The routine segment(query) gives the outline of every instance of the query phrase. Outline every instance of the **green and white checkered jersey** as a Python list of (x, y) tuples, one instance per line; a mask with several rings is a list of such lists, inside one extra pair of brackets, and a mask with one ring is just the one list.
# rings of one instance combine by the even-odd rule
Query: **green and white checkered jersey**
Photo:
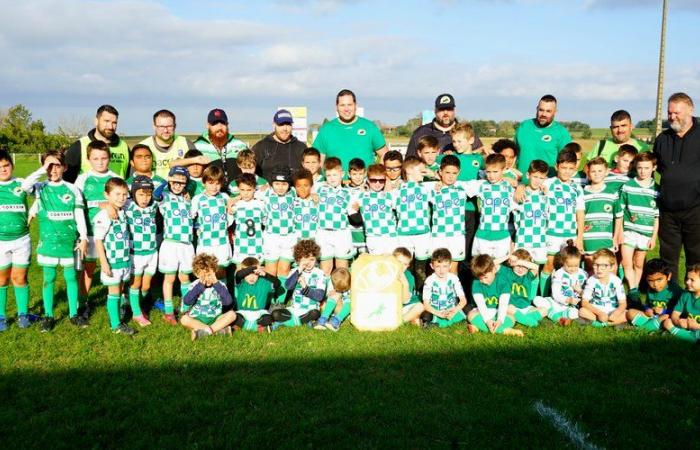
[(82, 193), (87, 209), (87, 223), (88, 237), (93, 235), (92, 228), (94, 224), (94, 218), (100, 210), (99, 205), (106, 201), (104, 194), (104, 188), (107, 181), (113, 177), (119, 177), (115, 173), (109, 170), (103, 174), (96, 173), (90, 170), (90, 171), (80, 174), (75, 181), (75, 185)]
[(540, 190), (532, 190), (526, 187), (525, 192), (525, 197), (524, 202), (515, 204), (513, 214), (516, 230), (516, 236), (515, 243), (517, 248), (537, 249), (546, 247), (546, 235), (547, 223), (546, 219), (547, 199), (544, 193)]
[(551, 281), (552, 285), (552, 294), (556, 301), (561, 301), (567, 298), (581, 299), (581, 297), (574, 289), (575, 286), (584, 287), (588, 276), (585, 270), (579, 268), (576, 273), (572, 274), (568, 273), (563, 267), (555, 271), (552, 275)]
[(613, 248), (613, 243), (614, 225), (615, 219), (622, 216), (619, 200), (619, 191), (613, 186), (604, 184), (600, 190), (593, 191), (590, 186), (584, 187), (585, 216), (584, 223), (584, 247), (586, 251), (594, 251), (605, 248), (609, 249)]
[(431, 236), (440, 237), (449, 237), (463, 235), (465, 234), (465, 207), (467, 200), (467, 192), (454, 186), (444, 186), (437, 192), (433, 192), (430, 202), (433, 206)]
[(248, 201), (240, 200), (234, 205), (234, 221), (236, 224), (236, 229), (234, 241), (234, 247), (240, 255), (263, 255), (263, 240), (262, 225), (265, 219), (265, 205), (258, 199), (253, 199)]
[(440, 164), (436, 160), (433, 164), (429, 165), (426, 164), (426, 168), (435, 173), (436, 177), (429, 176), (425, 175), (423, 181), (425, 182), (429, 182), (438, 181), (437, 174), (437, 173), (440, 168)]
[(22, 180), (14, 178), (4, 182), (0, 182), (0, 241), (10, 241), (18, 239), (28, 234), (29, 230), (28, 225), (28, 205), (27, 194), (22, 187)]
[(659, 209), (657, 204), (657, 200), (659, 193), (659, 185), (651, 180), (652, 184), (645, 186), (641, 185), (636, 179), (632, 179), (623, 185), (620, 194), (620, 203), (623, 214), (623, 231), (632, 231), (648, 237), (652, 237), (655, 220), (659, 217)]
[[(240, 195), (240, 192), (235, 179), (229, 183), (228, 189), (229, 187), (229, 193), (231, 198), (234, 198)], [(268, 182), (262, 177), (255, 175), (256, 183), (256, 192), (260, 192), (262, 187), (268, 185)]]
[(40, 228), (37, 252), (40, 255), (57, 258), (73, 258), (73, 251), (78, 235), (78, 229), (75, 214), (76, 209), (84, 210), (84, 205), (81, 193), (75, 186), (63, 181), (56, 183), (46, 182), (37, 184), (35, 205)]
[(624, 184), (628, 182), (630, 178), (627, 174), (623, 174), (610, 171), (604, 180), (607, 185), (613, 186), (614, 189), (620, 190)]
[(313, 239), (316, 235), (318, 224), (319, 215), (318, 210), (318, 205), (311, 197), (304, 199), (298, 198), (294, 198), (294, 218), (295, 232), (297, 235), (298, 239)]
[(426, 280), (423, 287), (423, 300), (427, 299), (432, 307), (440, 312), (451, 308), (457, 305), (460, 297), (465, 297), (464, 292), (457, 276), (448, 272), (446, 281), (441, 280), (434, 274), (430, 275)]
[[(303, 295), (301, 285), (299, 281), (297, 281), (292, 293), (292, 303), (294, 308), (300, 311), (302, 315), (311, 310), (318, 309), (319, 303), (312, 299)], [(302, 271), (299, 277), (304, 279), (308, 287), (314, 289), (321, 289), (326, 293), (328, 289), (329, 277), (320, 269), (316, 267), (309, 272)]]
[(336, 187), (332, 187), (325, 183), (316, 190), (319, 197), (319, 228), (326, 230), (343, 230), (348, 229), (349, 225), (348, 218), (348, 210), (351, 198), (351, 191), (340, 186)]
[(192, 243), (193, 239), (193, 222), (191, 214), (190, 202), (186, 199), (184, 195), (175, 195), (166, 190), (163, 193), (163, 198), (159, 203), (158, 208), (163, 218), (164, 231), (163, 236), (164, 240), (185, 243)]
[[(153, 172), (151, 177), (149, 177), (152, 181), (154, 185), (154, 189), (159, 187), (162, 184), (166, 182), (167, 181), (163, 178), (159, 176), (154, 174)], [(131, 189), (134, 179), (136, 175), (132, 174), (130, 177), (125, 180), (129, 188), (129, 192)]]
[(584, 212), (585, 208), (583, 196), (583, 190), (581, 186), (572, 182), (564, 183), (557, 178), (551, 178), (544, 181), (548, 190), (547, 195), (547, 236), (564, 237), (568, 238), (577, 236), (577, 231), (576, 212), (580, 210)]
[(626, 298), (624, 288), (620, 279), (616, 276), (611, 274), (608, 283), (603, 283), (594, 276), (591, 276), (586, 283), (583, 294), (583, 298), (589, 299), (589, 303), (597, 307), (611, 307), (615, 308), (619, 306), (619, 301)]
[(290, 190), (283, 196), (277, 195), (271, 187), (265, 191), (260, 197), (265, 205), (266, 210), (265, 231), (274, 235), (287, 236), (293, 234), (295, 229), (294, 220), (294, 201), (296, 197), (294, 191)]
[[(204, 288), (206, 289), (200, 294), (195, 303), (190, 310), (190, 314), (194, 316), (217, 317), (222, 314), (222, 307), (223, 309), (222, 301), (219, 295), (216, 291), (213, 286)], [(190, 290), (195, 288), (201, 281), (197, 280), (190, 285)]]
[(485, 180), (480, 180), (476, 181), (471, 181), (461, 184), (469, 196), (477, 198), (479, 213), (479, 224), (475, 235), (481, 239), (490, 240), (500, 240), (509, 237), (510, 233), (508, 228), (510, 216), (514, 203), (513, 199), (514, 189), (507, 181), (503, 180), (497, 183), (493, 184)]
[(227, 214), (227, 207), (229, 196), (224, 193), (220, 192), (213, 196), (204, 193), (198, 194), (192, 199), (191, 206), (191, 215), (196, 218), (196, 224), (198, 240), (198, 245), (209, 247), (225, 245), (229, 243), (228, 236), (228, 227), (232, 222), (232, 217)]
[(134, 201), (129, 201), (124, 208), (132, 245), (132, 253), (136, 255), (147, 255), (155, 253), (158, 249), (157, 244), (157, 238), (156, 217), (157, 205), (154, 201), (148, 206), (144, 208), (139, 207)]
[(107, 259), (112, 269), (120, 269), (129, 267), (130, 263), (131, 244), (126, 216), (123, 210), (118, 211), (117, 219), (112, 220), (109, 215), (107, 210), (102, 210), (95, 216), (94, 231), (94, 236), (95, 240), (102, 240), (104, 246)]
[(363, 222), (366, 236), (378, 237), (382, 236), (391, 237), (396, 237), (396, 219), (394, 213), (394, 195), (390, 192), (380, 191), (382, 192), (366, 191), (360, 193), (356, 200), (358, 201)]
[(398, 225), (397, 230), (398, 234), (403, 236), (424, 234), (430, 232), (430, 220), (431, 220), (429, 203), (434, 189), (434, 183), (420, 183), (412, 181), (406, 181), (397, 191), (393, 191), (396, 198), (396, 212), (398, 220)]

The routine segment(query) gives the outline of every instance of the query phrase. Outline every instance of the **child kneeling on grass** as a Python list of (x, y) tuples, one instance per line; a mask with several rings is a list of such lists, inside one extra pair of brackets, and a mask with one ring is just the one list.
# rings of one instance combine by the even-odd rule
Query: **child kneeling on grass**
[(217, 280), (216, 273), (218, 266), (218, 259), (213, 255), (202, 253), (195, 256), (192, 265), (193, 271), (197, 279), (190, 287), (182, 302), (188, 306), (188, 312), (181, 317), (180, 322), (183, 326), (191, 330), (191, 337), (193, 341), (214, 334), (231, 334), (230, 324), (236, 320), (236, 313), (232, 310), (223, 313), (223, 308), (233, 305), (233, 300), (224, 283)]
[(646, 295), (646, 300), (643, 306), (643, 310), (630, 308), (627, 313), (627, 317), (631, 324), (637, 327), (650, 332), (659, 331), (662, 323), (668, 319), (684, 290), (672, 280), (672, 273), (669, 265), (660, 259), (656, 258), (647, 261), (644, 267), (644, 279), (648, 288)]
[(444, 328), (465, 320), (466, 316), (463, 310), (467, 302), (464, 292), (458, 277), (449, 271), (452, 263), (452, 256), (449, 250), (445, 248), (438, 248), (432, 253), (430, 266), (435, 272), (426, 279), (423, 289), (423, 305), (425, 310), (420, 316), (423, 327), (437, 326)]
[(472, 286), (472, 294), (477, 307), (471, 310), (468, 316), (469, 324), (467, 328), (470, 333), (485, 332), (523, 337), (523, 331), (512, 328), (515, 323), (514, 317), (508, 313), (508, 309), (510, 298), (510, 287), (504, 274), (490, 255), (478, 255), (471, 260), (471, 270), (475, 279)]
[(600, 249), (592, 255), (592, 266), (595, 274), (587, 280), (583, 293), (579, 314), (580, 318), (592, 321), (592, 327), (602, 327), (625, 324), (627, 320), (626, 311), (627, 304), (625, 292), (620, 279), (612, 273), (616, 268), (616, 258), (614, 253), (607, 249)]
[(674, 336), (681, 339), (692, 342), (698, 342), (700, 338), (700, 264), (693, 264), (686, 269), (686, 292), (683, 293), (674, 308), (670, 318), (666, 319), (663, 323), (664, 328)]
[(234, 324), (234, 329), (239, 329), (262, 332), (269, 329), (273, 322), (272, 317), (267, 308), (270, 303), (270, 298), (275, 296), (281, 285), (279, 280), (276, 276), (266, 273), (259, 260), (253, 257), (246, 257), (241, 263), (235, 277), (236, 281), (236, 318)]
[(349, 270), (344, 268), (336, 268), (331, 274), (331, 283), (325, 304), (323, 308), (321, 316), (317, 322), (315, 329), (328, 329), (332, 331), (338, 331), (341, 324), (350, 314), (351, 308), (350, 288), (351, 284), (351, 275)]

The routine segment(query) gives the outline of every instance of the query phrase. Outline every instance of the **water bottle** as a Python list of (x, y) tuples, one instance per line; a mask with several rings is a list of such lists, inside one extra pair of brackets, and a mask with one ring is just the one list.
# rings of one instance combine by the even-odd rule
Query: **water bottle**
[(76, 272), (80, 272), (84, 270), (83, 258), (83, 254), (79, 248), (75, 248), (74, 251), (74, 268)]

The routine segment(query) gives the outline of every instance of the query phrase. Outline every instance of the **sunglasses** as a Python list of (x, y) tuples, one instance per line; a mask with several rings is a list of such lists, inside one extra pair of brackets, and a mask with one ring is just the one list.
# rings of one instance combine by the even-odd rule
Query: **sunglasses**
[(386, 181), (386, 180), (382, 178), (383, 179), (373, 178), (369, 178), (368, 182), (369, 181), (371, 183), (380, 183), (384, 184)]

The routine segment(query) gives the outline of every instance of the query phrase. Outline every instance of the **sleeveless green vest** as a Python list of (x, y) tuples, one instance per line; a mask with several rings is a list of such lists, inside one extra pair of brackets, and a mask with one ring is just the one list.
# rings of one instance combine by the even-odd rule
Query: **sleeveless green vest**
[(163, 152), (156, 146), (153, 135), (147, 138), (139, 143), (149, 147), (153, 154), (153, 171), (154, 175), (167, 179), (171, 161), (182, 158), (189, 149), (187, 141), (183, 136), (175, 135), (173, 142), (167, 152)]
[[(122, 178), (125, 178), (129, 167), (129, 149), (126, 143), (123, 139), (120, 139), (118, 145), (109, 147), (110, 153), (110, 160), (108, 168)], [(88, 136), (84, 136), (79, 140), (81, 148), (81, 162), (80, 173), (87, 172), (91, 167), (88, 161), (87, 151), (87, 147), (91, 140)]]

